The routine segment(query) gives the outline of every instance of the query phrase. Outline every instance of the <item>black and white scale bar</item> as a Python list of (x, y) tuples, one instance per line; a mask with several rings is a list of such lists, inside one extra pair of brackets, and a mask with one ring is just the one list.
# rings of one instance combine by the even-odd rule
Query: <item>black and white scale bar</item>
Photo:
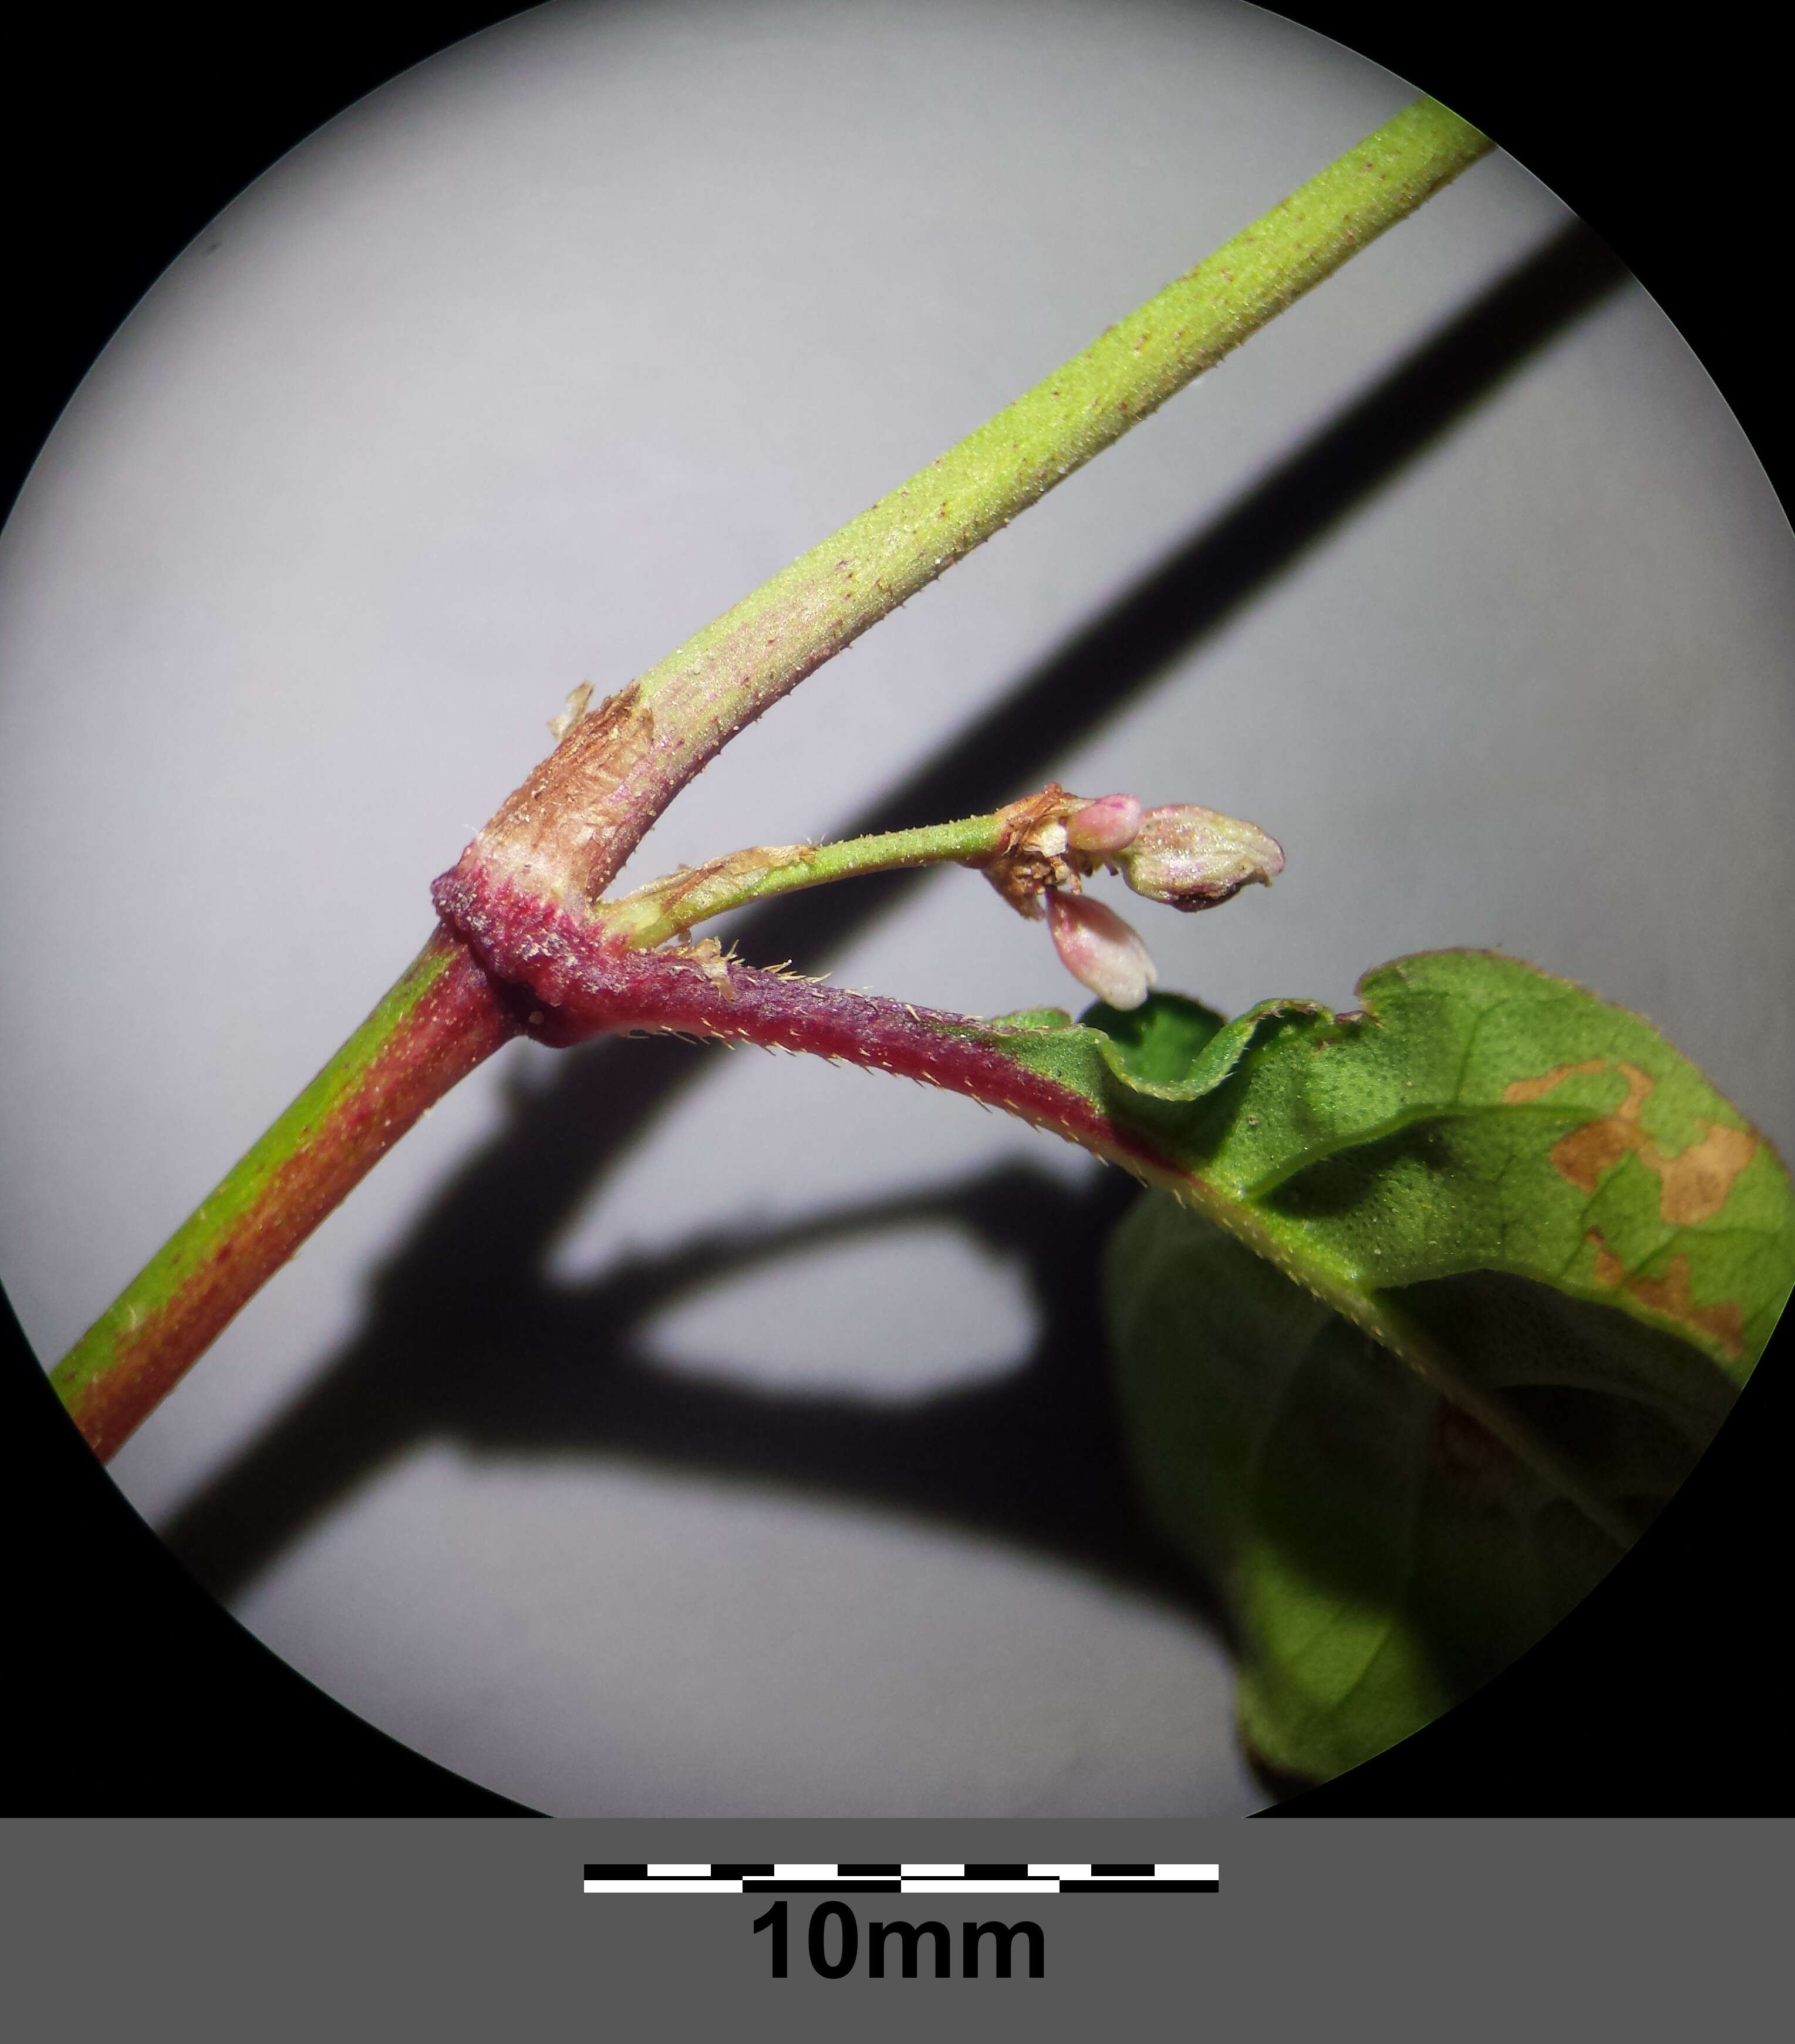
[(920, 1893), (1219, 1892), (1219, 1867), (1214, 1864), (1103, 1863), (826, 1863), (587, 1864), (583, 1891), (589, 1894), (699, 1893)]

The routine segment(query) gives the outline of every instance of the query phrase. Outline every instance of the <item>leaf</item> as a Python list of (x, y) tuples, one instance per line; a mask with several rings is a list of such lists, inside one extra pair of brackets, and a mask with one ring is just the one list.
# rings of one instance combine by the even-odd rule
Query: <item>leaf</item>
[(1149, 1140), (1178, 1196), (1150, 1193), (1119, 1228), (1110, 1253), (1109, 1312), (1125, 1422), (1151, 1505), (1171, 1539), (1220, 1583), (1240, 1633), (1242, 1730), (1254, 1751), (1286, 1775), (1321, 1780), (1402, 1738), (1500, 1670), (1586, 1594), (1681, 1481), (1731, 1407), (1795, 1283), (1795, 1193), (1774, 1151), (1651, 1024), (1577, 986), (1496, 954), (1445, 951), (1399, 960), (1366, 975), (1360, 1010), (1340, 1016), (1312, 1003), (1270, 1002), (1232, 1021), (1175, 996), (1009, 1036), (1008, 1054), (1056, 1075)]
[(1129, 1014), (1095, 1007), (1078, 1024), (1005, 1032), (1006, 1053), (1059, 1079), (1148, 1138), (1185, 1181), (1185, 1195), (1343, 1308), (1370, 1294), (1468, 1270), (1494, 1270), (1532, 1278), (1681, 1335), (1713, 1365), (1713, 1396), (1731, 1397), (1762, 1350), (1795, 1279), (1795, 1195), (1775, 1151), (1651, 1024), (1576, 986), (1495, 953), (1447, 951), (1401, 959), (1365, 975), (1359, 1010), (1339, 1016), (1312, 1002), (1269, 1001), (1230, 1022), (1180, 997), (1158, 996)]
[[(1597, 1582), (1624, 1550), (1516, 1454), (1377, 1343), (1170, 1196), (1153, 1192), (1137, 1204), (1112, 1239), (1108, 1285), (1112, 1347), (1131, 1454), (1155, 1518), (1174, 1544), (1220, 1587), (1236, 1632), (1241, 1732), (1251, 1751), (1282, 1775), (1306, 1781), (1330, 1778), (1416, 1730), (1516, 1659)], [(1646, 1516), (1674, 1489), (1706, 1442), (1624, 1389), (1591, 1392), (1589, 1381), (1697, 1372), (1702, 1358), (1677, 1339), (1511, 1277), (1439, 1279), (1401, 1294), (1403, 1304), (1527, 1385), (1532, 1421), (1550, 1435), (1576, 1439), (1584, 1455)]]

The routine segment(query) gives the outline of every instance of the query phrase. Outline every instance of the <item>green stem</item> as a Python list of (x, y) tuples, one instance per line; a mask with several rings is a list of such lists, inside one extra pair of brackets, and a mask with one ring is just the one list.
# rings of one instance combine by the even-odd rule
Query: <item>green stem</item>
[[(679, 788), (736, 732), (863, 632), (1003, 526), (1486, 152), (1489, 140), (1447, 110), (1425, 98), (1399, 115), (955, 447), (709, 626), (605, 706), (582, 718), (482, 832), (462, 862), (529, 896), (594, 901)], [(330, 1065), (249, 1152), (62, 1361), (52, 1380), (88, 1439), (103, 1455), (116, 1449), (252, 1295), (428, 1106), (516, 1030), (511, 1012), (459, 939), (440, 935)]]
[(913, 596), (1452, 179), (1491, 147), (1489, 140), (1439, 103), (1424, 98), (1407, 109), (908, 481), (785, 569), (571, 729), (555, 752), (485, 828), (468, 855), (532, 892), (554, 895), (567, 905), (598, 898), (655, 816), (729, 738), (881, 618)]
[(430, 1105), (517, 1031), (515, 1021), (463, 945), (439, 931), (389, 993), (321, 1072), (198, 1206), (57, 1366), (51, 1381), (91, 1446), (105, 1459), (117, 1449), (263, 1283)]
[(751, 848), (703, 866), (671, 873), (627, 896), (595, 904), (592, 918), (632, 948), (649, 948), (688, 932), (702, 921), (764, 898), (863, 875), (941, 863), (977, 861), (998, 851), (1005, 836), (1005, 820), (1000, 812), (959, 821), (817, 845)]

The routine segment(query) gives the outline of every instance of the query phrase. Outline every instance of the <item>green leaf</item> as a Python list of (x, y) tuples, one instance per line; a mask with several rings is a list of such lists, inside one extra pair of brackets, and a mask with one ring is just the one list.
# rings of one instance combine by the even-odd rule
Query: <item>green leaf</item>
[[(1524, 1459), (1387, 1350), (1170, 1195), (1149, 1193), (1112, 1239), (1108, 1291), (1112, 1344), (1127, 1435), (1151, 1512), (1172, 1542), (1222, 1589), (1242, 1668), (1238, 1710), (1245, 1744), (1263, 1762), (1294, 1781), (1322, 1781), (1372, 1756), (1427, 1723), (1516, 1659), (1591, 1589), (1624, 1550)], [(1540, 1432), (1570, 1442), (1643, 1518), (1674, 1489), (1709, 1436), (1712, 1416), (1664, 1410), (1650, 1392), (1685, 1379), (1699, 1403), (1704, 1359), (1689, 1346), (1621, 1316), (1509, 1277), (1437, 1279), (1398, 1297), (1486, 1377), (1506, 1380)]]
[(1446, 951), (1399, 960), (1366, 975), (1351, 1015), (1301, 1002), (1270, 1002), (1231, 1021), (1176, 997), (1007, 1037), (1007, 1054), (1059, 1078), (1147, 1141), (1174, 1194), (1151, 1193), (1119, 1229), (1111, 1254), (1109, 1312), (1125, 1420), (1150, 1502), (1171, 1539), (1220, 1584), (1240, 1635), (1242, 1727), (1251, 1749), (1285, 1774), (1320, 1780), (1402, 1738), (1506, 1666), (1584, 1596), (1674, 1489), (1725, 1416), (1795, 1285), (1795, 1193), (1776, 1155), (1695, 1067), (1643, 1020), (1511, 958)]
[(1650, 1024), (1574, 985), (1497, 954), (1448, 951), (1401, 959), (1371, 971), (1360, 983), (1361, 1009), (1341, 1016), (1311, 1002), (1270, 1001), (1228, 1023), (1196, 1002), (1164, 995), (1124, 1016), (1098, 1006), (1074, 1026), (1003, 1032), (1006, 1054), (1059, 1080), (1151, 1140), (1192, 1201), (1342, 1309), (1388, 1289), (1470, 1270), (1501, 1270), (1533, 1279), (1678, 1335), (1705, 1355), (1725, 1386), (1742, 1385), (1795, 1283), (1795, 1203), (1787, 1174), (1769, 1144)]

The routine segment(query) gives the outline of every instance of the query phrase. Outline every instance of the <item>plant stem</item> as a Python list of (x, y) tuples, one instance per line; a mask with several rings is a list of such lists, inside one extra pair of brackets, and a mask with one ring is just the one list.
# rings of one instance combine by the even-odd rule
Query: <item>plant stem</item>
[(428, 1108), (518, 1030), (517, 1020), (463, 945), (439, 929), (395, 986), (317, 1078), (220, 1182), (58, 1365), (51, 1381), (87, 1440), (102, 1458), (109, 1459), (245, 1303)]
[(594, 904), (592, 920), (628, 947), (648, 948), (689, 932), (698, 924), (756, 901), (849, 878), (941, 863), (977, 861), (999, 850), (1007, 828), (1001, 812), (961, 820), (822, 844), (755, 847), (664, 876), (629, 895)]
[(440, 882), (439, 903), (492, 970), (527, 988), (540, 1005), (529, 1019), (546, 1040), (566, 1044), (600, 1034), (647, 1029), (814, 1055), (951, 1090), (1052, 1132), (1174, 1193), (1413, 1368), (1436, 1391), (1469, 1413), (1624, 1548), (1640, 1529), (1600, 1495), (1543, 1435), (1466, 1376), (1409, 1317), (1336, 1264), (1268, 1224), (1248, 1201), (1220, 1191), (1143, 1127), (1026, 1055), (1044, 1035), (1039, 1020), (1013, 1016), (988, 1022), (771, 972), (728, 959), (632, 948), (600, 921), (500, 882)]
[[(586, 912), (668, 802), (730, 737), (819, 666), (1082, 465), (1487, 152), (1489, 140), (1443, 106), (1424, 98), (1384, 126), (928, 467), (772, 579), (571, 728), (555, 751), (510, 797), (437, 888), (439, 903), (497, 886)], [(241, 1307), (414, 1120), (519, 1027), (513, 991), (485, 975), (460, 936), (440, 932), (335, 1059), (248, 1153), (63, 1359), (52, 1379), (90, 1444), (110, 1456)]]
[(905, 602), (1449, 182), (1492, 146), (1486, 137), (1436, 102), (1416, 102), (907, 482), (785, 569), (567, 732), (560, 745), (480, 833), (463, 860), (568, 903), (597, 899), (666, 805), (729, 738), (889, 612)]

